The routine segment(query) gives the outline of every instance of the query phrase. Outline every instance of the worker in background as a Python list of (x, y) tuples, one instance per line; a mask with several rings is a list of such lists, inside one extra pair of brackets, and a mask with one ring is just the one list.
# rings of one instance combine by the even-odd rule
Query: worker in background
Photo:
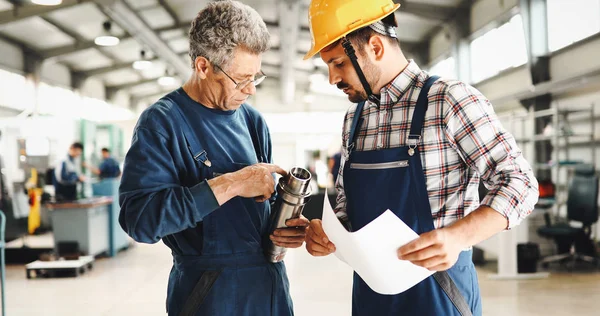
[(303, 244), (308, 219), (288, 220), (287, 225), (293, 228), (279, 229), (272, 235), (267, 232), (270, 209), (269, 201), (275, 189), (274, 173), (287, 174), (279, 167), (272, 164), (272, 146), (268, 128), (261, 114), (245, 102), (265, 77), (261, 69), (261, 56), (269, 47), (269, 33), (263, 20), (253, 8), (236, 1), (219, 1), (208, 4), (192, 21), (189, 38), (193, 74), (182, 87), (166, 95), (142, 113), (135, 128), (131, 147), (126, 156), (120, 188), (120, 222), (125, 231), (138, 242), (155, 243), (161, 240), (171, 249), (174, 259), (167, 292), (167, 310), (169, 315), (293, 315), (293, 309), (284, 262), (269, 263), (263, 253), (263, 238), (270, 238), (278, 246), (297, 248)]
[(333, 156), (329, 157), (328, 162), (328, 164), (329, 170), (332, 175), (334, 185), (337, 181), (337, 180), (339, 173), (341, 156), (341, 152), (336, 152)]
[[(353, 231), (359, 230), (389, 208), (421, 237), (405, 245), (398, 245), (397, 257), (437, 273), (404, 292), (396, 295), (382, 295), (375, 292), (355, 273), (354, 277), (352, 315), (481, 315), (482, 311), (476, 271), (471, 260), (472, 246), (504, 230), (513, 228), (532, 212), (538, 197), (538, 185), (529, 164), (524, 158), (513, 137), (501, 125), (489, 101), (476, 89), (460, 81), (432, 77), (414, 62), (405, 58), (397, 38), (394, 12), (401, 6), (390, 0), (312, 0), (308, 11), (313, 45), (306, 58), (319, 54), (328, 67), (330, 83), (342, 90), (353, 104), (347, 111), (343, 127), (341, 170), (337, 183), (338, 196), (335, 210), (340, 221)], [(328, 240), (319, 220), (312, 220), (308, 230), (306, 247), (313, 256), (325, 256), (335, 251), (335, 245)], [(477, 188), (481, 179), (490, 192), (480, 202)]]
[(98, 175), (101, 179), (105, 179), (116, 178), (120, 176), (121, 172), (119, 164), (117, 160), (112, 157), (108, 148), (103, 148), (101, 149), (103, 160), (98, 168), (91, 167), (84, 162), (84, 167), (90, 167), (91, 172), (96, 175)]
[(77, 199), (77, 183), (86, 181), (85, 176), (80, 174), (79, 162), (79, 158), (82, 154), (83, 150), (83, 144), (76, 142), (70, 146), (67, 157), (55, 166), (53, 182), (55, 190), (55, 197), (57, 201), (71, 201)]

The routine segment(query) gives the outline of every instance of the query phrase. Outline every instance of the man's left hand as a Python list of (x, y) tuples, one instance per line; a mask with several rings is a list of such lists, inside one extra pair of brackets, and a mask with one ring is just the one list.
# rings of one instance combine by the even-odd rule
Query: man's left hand
[(300, 218), (290, 219), (286, 221), (287, 228), (282, 228), (276, 229), (270, 237), (271, 241), (276, 245), (281, 247), (290, 248), (296, 248), (300, 247), (304, 243), (306, 227), (309, 225), (309, 221), (304, 216), (300, 216)]
[(416, 265), (423, 267), (431, 271), (443, 271), (452, 267), (456, 262), (461, 251), (467, 247), (461, 244), (454, 231), (445, 228), (441, 228), (423, 234), (418, 238), (399, 248), (397, 253), (399, 259), (409, 261)]

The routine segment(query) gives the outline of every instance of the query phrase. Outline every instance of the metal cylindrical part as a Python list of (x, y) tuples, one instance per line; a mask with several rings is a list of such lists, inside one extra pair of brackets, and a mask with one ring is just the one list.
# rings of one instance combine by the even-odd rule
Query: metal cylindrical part
[[(303, 168), (296, 167), (291, 169), (286, 177), (280, 178), (277, 187), (277, 198), (271, 210), (269, 229), (269, 236), (275, 229), (287, 227), (286, 222), (287, 220), (300, 217), (304, 207), (308, 201), (311, 193), (310, 188), (311, 175), (309, 171)], [(267, 236), (264, 247), (267, 258), (270, 262), (278, 262), (282, 261), (287, 249), (283, 247), (275, 246)]]

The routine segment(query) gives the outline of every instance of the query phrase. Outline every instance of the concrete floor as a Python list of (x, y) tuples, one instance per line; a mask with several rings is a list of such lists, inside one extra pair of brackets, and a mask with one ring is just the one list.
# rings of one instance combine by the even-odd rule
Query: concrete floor
[[(8, 266), (7, 271), (7, 315), (46, 315), (51, 316), (90, 315), (164, 315), (167, 277), (171, 266), (170, 252), (164, 244), (150, 245), (137, 244), (115, 258), (97, 260), (92, 271), (76, 278), (38, 279), (27, 280), (24, 266)], [(574, 273), (553, 273), (549, 278), (541, 280), (500, 281), (492, 280), (488, 277), (493, 271), (479, 269), (484, 315), (489, 316), (521, 315), (600, 315), (600, 272)], [(333, 256), (322, 258), (313, 258), (302, 249), (288, 252), (287, 267), (297, 316), (335, 316), (350, 315), (351, 270)]]

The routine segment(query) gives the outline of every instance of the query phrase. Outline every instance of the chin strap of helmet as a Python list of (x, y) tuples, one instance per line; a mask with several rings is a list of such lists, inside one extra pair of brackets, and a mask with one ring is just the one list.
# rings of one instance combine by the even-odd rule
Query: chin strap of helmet
[(374, 95), (368, 82), (358, 62), (355, 50), (349, 40), (344, 36), (341, 43), (344, 49), (346, 54), (350, 59), (362, 85), (368, 97), (368, 100), (373, 103), (378, 104), (381, 102), (378, 96)]

